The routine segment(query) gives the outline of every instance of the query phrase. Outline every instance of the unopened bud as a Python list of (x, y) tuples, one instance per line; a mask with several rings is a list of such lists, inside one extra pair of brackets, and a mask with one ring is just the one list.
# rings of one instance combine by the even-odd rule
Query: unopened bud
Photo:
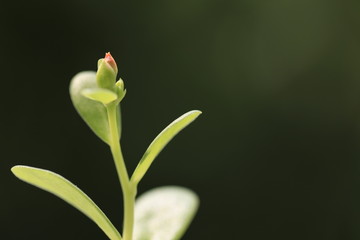
[(115, 60), (113, 58), (110, 53), (106, 53), (105, 58), (99, 60), (98, 63), (98, 70), (96, 76), (97, 83), (98, 87), (107, 89), (112, 90), (114, 87), (118, 70)]
[(124, 83), (122, 79), (121, 78), (116, 82), (116, 86), (120, 89), (118, 90), (124, 91)]

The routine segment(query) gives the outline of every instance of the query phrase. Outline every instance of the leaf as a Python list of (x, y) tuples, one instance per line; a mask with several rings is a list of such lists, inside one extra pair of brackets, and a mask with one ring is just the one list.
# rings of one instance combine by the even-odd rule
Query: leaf
[(166, 187), (161, 187), (153, 189), (140, 196), (137, 200), (135, 206), (134, 240), (179, 240), (185, 232), (193, 218), (198, 208), (199, 202), (197, 195), (190, 190), (182, 187), (172, 186), (168, 186)]
[(107, 89), (99, 88), (87, 88), (89, 89), (85, 89), (80, 93), (86, 97), (92, 100), (100, 102), (104, 104), (108, 104), (108, 103), (112, 102), (117, 99), (117, 94)]
[(97, 224), (111, 240), (122, 240), (121, 236), (119, 233), (110, 221), (97, 205), (83, 192), (77, 187), (69, 181), (61, 176), (57, 174), (50, 171), (32, 167), (24, 166), (14, 166), (11, 170), (15, 176), (22, 180), (39, 188), (49, 192), (57, 196), (67, 202), (71, 205), (76, 208), (83, 213)]
[(153, 141), (149, 146), (139, 163), (134, 172), (131, 179), (135, 183), (139, 183), (147, 171), (154, 160), (166, 145), (166, 144), (170, 142), (173, 137), (193, 121), (201, 114), (201, 111), (194, 110), (184, 114), (167, 126)]
[[(105, 107), (102, 103), (88, 99), (87, 97), (83, 96), (82, 91), (86, 89), (97, 88), (96, 79), (96, 73), (92, 71), (84, 71), (86, 72), (81, 72), (74, 76), (70, 84), (70, 93), (71, 99), (75, 108), (81, 117), (98, 137), (108, 144), (109, 144), (109, 126), (108, 122), (107, 111)], [(118, 121), (119, 137), (120, 135), (120, 130), (121, 126), (120, 121), (120, 117), (118, 117)], [(116, 110), (119, 112), (119, 109)]]

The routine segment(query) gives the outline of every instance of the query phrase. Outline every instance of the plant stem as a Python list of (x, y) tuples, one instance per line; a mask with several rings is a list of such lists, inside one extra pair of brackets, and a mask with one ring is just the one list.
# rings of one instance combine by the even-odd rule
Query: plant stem
[(123, 221), (123, 240), (132, 240), (134, 220), (134, 207), (136, 191), (136, 186), (130, 182), (128, 174), (122, 153), (121, 149), (120, 144), (117, 121), (116, 117), (116, 113), (117, 103), (106, 105), (107, 109), (110, 137), (110, 146), (113, 157), (118, 175), (123, 195), (124, 214)]

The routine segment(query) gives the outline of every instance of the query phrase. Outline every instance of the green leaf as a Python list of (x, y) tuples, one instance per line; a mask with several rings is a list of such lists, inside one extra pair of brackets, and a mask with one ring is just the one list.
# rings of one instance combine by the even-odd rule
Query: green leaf
[[(88, 99), (87, 97), (83, 96), (82, 91), (88, 89), (97, 88), (96, 77), (96, 73), (92, 71), (84, 71), (86, 72), (81, 72), (74, 76), (70, 84), (70, 93), (71, 99), (75, 108), (81, 117), (98, 137), (108, 144), (109, 144), (109, 127), (107, 113), (105, 106), (102, 103)], [(120, 116), (118, 113), (119, 134), (121, 127), (120, 120)], [(119, 108), (117, 111), (119, 112)]]
[(136, 202), (135, 207), (134, 239), (135, 240), (176, 240), (180, 239), (188, 227), (194, 216), (198, 208), (199, 202), (197, 195), (190, 190), (182, 187), (169, 186), (167, 187), (160, 187), (149, 191), (139, 197)]
[(174, 121), (163, 130), (153, 141), (149, 146), (139, 163), (134, 172), (131, 179), (135, 183), (139, 183), (147, 171), (154, 160), (157, 156), (171, 139), (178, 133), (198, 117), (202, 111), (194, 110), (184, 114)]
[(92, 100), (100, 102), (104, 104), (107, 104), (116, 100), (117, 98), (117, 94), (107, 89), (99, 88), (89, 88), (87, 89), (83, 89), (81, 93), (86, 97)]
[(71, 205), (76, 208), (83, 213), (97, 224), (111, 240), (122, 240), (121, 236), (119, 233), (110, 221), (97, 205), (83, 192), (77, 187), (69, 181), (61, 176), (57, 174), (47, 170), (25, 166), (14, 166), (11, 170), (15, 176), (22, 180), (39, 188), (49, 192), (57, 196), (67, 202)]

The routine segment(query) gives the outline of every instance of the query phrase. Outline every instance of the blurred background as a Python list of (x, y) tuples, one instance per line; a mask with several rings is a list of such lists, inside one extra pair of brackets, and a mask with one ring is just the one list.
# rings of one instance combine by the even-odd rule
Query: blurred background
[(302, 240), (306, 239), (347, 240), (360, 239), (360, 2), (336, 0), (266, 1), (175, 0), (133, 1), (112, 0), (96, 1), (92, 0), (28, 1), (2, 1), (0, 9), (1, 130), (0, 185), (0, 239), (14, 240), (107, 239), (99, 228), (79, 212), (57, 198), (18, 180), (9, 171), (13, 165), (22, 164), (49, 169), (64, 176), (76, 184), (94, 199), (119, 229), (122, 224), (122, 199), (115, 170), (108, 147), (91, 132), (72, 107), (68, 92), (69, 82), (76, 73), (83, 70), (96, 70), (97, 62), (108, 50), (114, 56), (128, 92), (122, 103), (123, 127), (122, 147), (129, 170), (133, 170), (150, 142), (170, 122), (188, 110), (199, 109), (203, 111), (203, 115), (175, 138), (158, 157), (138, 188), (140, 193), (161, 185), (180, 185), (193, 189), (201, 197), (201, 208), (183, 239), (284, 239)]

